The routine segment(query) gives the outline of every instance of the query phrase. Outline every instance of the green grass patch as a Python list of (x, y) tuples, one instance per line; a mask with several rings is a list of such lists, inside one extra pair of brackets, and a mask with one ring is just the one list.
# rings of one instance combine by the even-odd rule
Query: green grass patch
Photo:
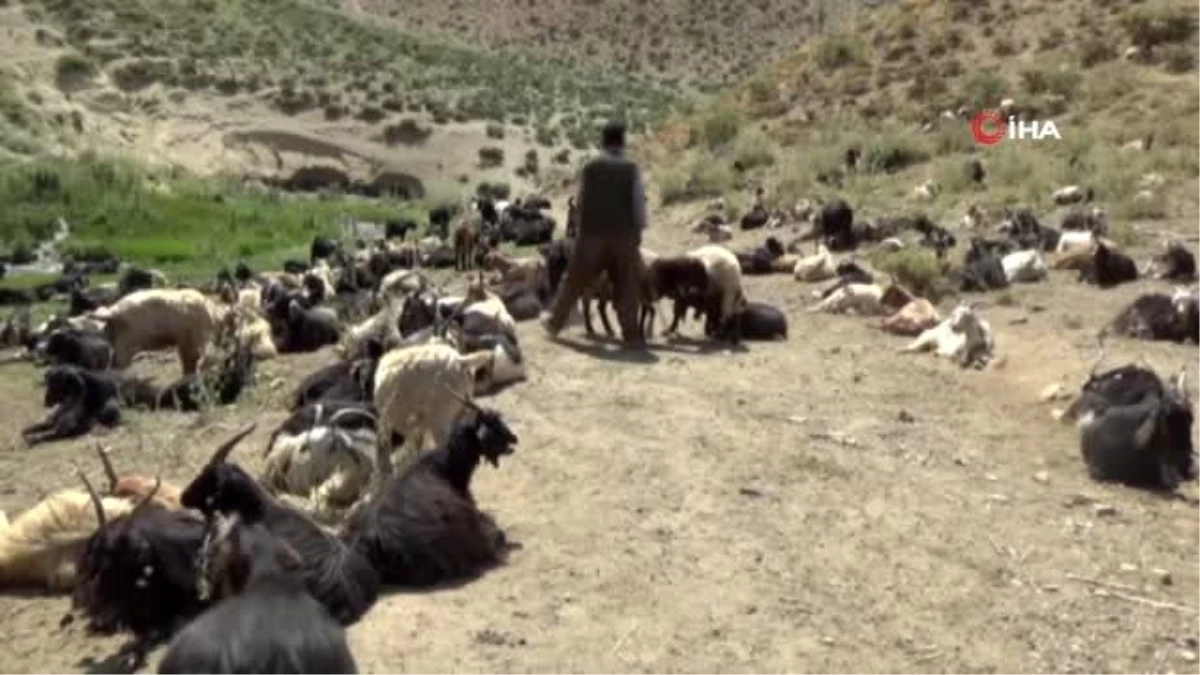
[(63, 247), (101, 247), (127, 260), (189, 275), (209, 276), (219, 266), (241, 258), (280, 257), (279, 253), (304, 248), (314, 235), (341, 236), (340, 224), (349, 217), (378, 220), (407, 213), (418, 215), (419, 204), (326, 195), (321, 197), (277, 197), (217, 181), (172, 181), (152, 180), (130, 163), (87, 156), (71, 162), (48, 160), (35, 163), (0, 165), (0, 241), (31, 242), (45, 239), (54, 232), (58, 217), (65, 218), (72, 231)]
[(935, 303), (953, 292), (953, 288), (948, 279), (942, 274), (941, 266), (933, 251), (922, 247), (909, 247), (893, 252), (879, 250), (873, 251), (869, 256), (872, 265), (880, 271), (893, 276), (895, 280), (916, 294)]

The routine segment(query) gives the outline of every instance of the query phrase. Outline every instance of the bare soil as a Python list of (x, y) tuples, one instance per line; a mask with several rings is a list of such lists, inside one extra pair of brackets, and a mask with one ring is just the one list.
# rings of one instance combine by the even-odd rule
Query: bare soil
[[(1197, 672), (1198, 521), (1195, 483), (1175, 499), (1091, 482), (1081, 464), (1076, 429), (1053, 421), (1038, 392), (1057, 380), (1076, 386), (1094, 356), (1094, 332), (1137, 294), (1165, 286), (1148, 280), (1107, 292), (1076, 284), (1068, 274), (1056, 272), (1050, 283), (1018, 287), (1003, 305), (991, 294), (983, 311), (996, 333), (998, 360), (988, 371), (964, 371), (932, 355), (897, 355), (906, 339), (883, 335), (868, 318), (808, 314), (810, 288), (785, 277), (750, 278), (750, 295), (787, 308), (791, 339), (735, 352), (705, 350), (701, 342), (656, 340), (648, 358), (634, 361), (606, 340), (587, 341), (575, 325), (562, 344), (547, 341), (534, 322), (520, 330), (532, 366), (530, 380), (487, 401), (504, 413), (521, 440), (518, 452), (499, 468), (480, 471), (475, 488), (479, 500), (522, 546), (505, 566), (456, 589), (386, 595), (349, 634), (359, 665), (366, 672), (684, 672), (799, 671), (810, 672)], [(301, 376), (334, 357), (324, 352), (263, 363), (259, 389), (237, 406), (201, 416), (130, 413), (128, 424), (102, 437), (119, 465), (185, 482), (218, 443), (251, 418), (260, 425), (234, 456), (257, 470), (266, 436), (283, 417), (282, 399)], [(25, 450), (18, 430), (43, 415), (34, 369), (8, 365), (0, 382), (7, 405), (0, 437), (0, 507), (17, 513), (46, 491), (73, 484), (67, 462), (92, 465), (94, 437)], [(0, 672), (100, 671), (121, 640), (85, 636), (80, 620), (60, 630), (66, 597), (0, 595)], [(1198, 367), (1195, 346), (1115, 341), (1109, 366), (1143, 356), (1164, 372)], [(178, 371), (166, 356), (146, 366), (166, 378)], [(648, 242), (662, 252), (691, 245), (677, 239)]]

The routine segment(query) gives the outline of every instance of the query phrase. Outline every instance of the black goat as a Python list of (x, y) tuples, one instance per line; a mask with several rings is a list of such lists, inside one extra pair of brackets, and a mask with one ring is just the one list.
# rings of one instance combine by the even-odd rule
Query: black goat
[(845, 200), (839, 198), (822, 205), (815, 219), (815, 228), (821, 239), (832, 252), (853, 250), (858, 244), (853, 231), (853, 210)]
[(39, 300), (32, 289), (22, 289), (0, 288), (0, 306), (23, 305), (31, 304)]
[(366, 402), (372, 399), (374, 388), (374, 376), (382, 350), (378, 341), (370, 340), (368, 349), (373, 352), (366, 358), (350, 361), (340, 361), (321, 368), (305, 377), (290, 398), (288, 409), (295, 410), (308, 403), (330, 400), (360, 401)]
[(519, 246), (539, 245), (552, 242), (556, 223), (553, 218), (534, 211), (530, 214), (520, 211), (513, 213), (511, 209), (508, 217), (503, 219), (500, 224), (500, 235), (501, 241), (510, 241)]
[[(1186, 391), (1184, 371), (1172, 385), (1160, 386), (1158, 392), (1147, 392), (1138, 401), (1130, 403), (1106, 401), (1107, 406), (1095, 406), (1080, 420), (1081, 436), (1081, 452), (1091, 477), (1096, 480), (1121, 482), (1133, 486), (1173, 491), (1181, 481), (1194, 479), (1196, 472), (1192, 435), (1193, 417), (1192, 406)], [(1126, 392), (1123, 398), (1131, 398)]]
[(740, 228), (744, 231), (752, 230), (761, 228), (769, 221), (769, 214), (766, 209), (759, 205), (747, 212), (740, 220)]
[(788, 324), (786, 316), (782, 311), (768, 304), (759, 302), (749, 302), (739, 311), (739, 319), (743, 338), (749, 340), (762, 340), (766, 341), (781, 340), (786, 340), (788, 336)]
[(947, 229), (936, 224), (923, 214), (919, 214), (913, 221), (913, 228), (922, 235), (919, 241), (920, 245), (934, 249), (938, 258), (944, 258), (949, 250), (957, 244), (957, 240)]
[(22, 431), (22, 435), (29, 446), (60, 439), (86, 435), (97, 423), (112, 428), (120, 422), (120, 410), (119, 387), (115, 378), (109, 373), (86, 370), (76, 366), (60, 365), (49, 368), (45, 373), (44, 378), (46, 389), (43, 402), (46, 407), (57, 407), (46, 420), (29, 426)]
[(122, 274), (117, 287), (121, 298), (136, 291), (149, 289), (153, 287), (155, 282), (155, 272), (137, 267), (130, 267)]
[(205, 535), (205, 524), (189, 512), (159, 509), (150, 506), (160, 483), (127, 515), (106, 522), (100, 500), (90, 483), (80, 474), (92, 499), (100, 527), (88, 541), (79, 563), (77, 584), (71, 603), (87, 616), (91, 630), (105, 634), (126, 629), (134, 634), (134, 641), (121, 651), (131, 673), (143, 664), (147, 653), (202, 610), (205, 605), (198, 592), (198, 561)]
[(1197, 300), (1194, 296), (1183, 294), (1176, 298), (1160, 293), (1151, 293), (1142, 295), (1120, 312), (1106, 328), (1107, 332), (1137, 339), (1172, 341), (1182, 343), (1190, 340), (1200, 342)]
[(122, 295), (117, 288), (101, 286), (89, 288), (72, 288), (68, 295), (68, 304), (67, 317), (73, 317), (78, 316), (115, 303)]
[(290, 299), (287, 308), (287, 319), (278, 343), (280, 353), (308, 352), (315, 351), (327, 345), (338, 343), (341, 337), (341, 325), (333, 311), (326, 308), (305, 308), (294, 299)]
[(1041, 225), (1030, 208), (1021, 208), (1010, 210), (1005, 208), (1005, 221), (1000, 228), (1016, 243), (1019, 250), (1034, 249), (1046, 252), (1054, 251), (1057, 247), (1062, 233), (1052, 228)]
[(786, 254), (781, 242), (774, 237), (768, 237), (762, 246), (757, 247), (750, 251), (745, 251), (736, 253), (741, 270), (744, 274), (753, 275), (769, 274), (772, 270), (772, 262)]
[(672, 320), (666, 332), (669, 335), (675, 333), (687, 309), (691, 307), (696, 315), (703, 314), (708, 315), (710, 297), (717, 295), (704, 264), (698, 259), (686, 256), (656, 258), (649, 266), (646, 272), (646, 281), (651, 299), (669, 298), (675, 301)]
[(240, 440), (254, 430), (256, 424), (252, 423), (219, 447), (210, 460), (182, 493), (181, 503), (184, 507), (200, 510), (207, 518), (218, 512), (227, 515), (236, 514), (246, 522), (262, 522), (269, 531), (298, 553), (302, 562), (299, 572), (310, 593), (340, 622), (347, 625), (354, 623), (373, 605), (378, 595), (379, 577), (366, 559), (323, 530), (309, 517), (276, 501), (241, 467), (226, 461), (229, 454)]
[(392, 477), (390, 459), (382, 445), (377, 466), (383, 482), (362, 508), (350, 517), (343, 530), (343, 540), (370, 559), (387, 584), (422, 587), (473, 577), (505, 561), (509, 547), (506, 537), (490, 516), (478, 509), (470, 489), (470, 481), (480, 460), (484, 458), (496, 466), (500, 458), (513, 452), (518, 439), (497, 412), (480, 408), (466, 399), (460, 399), (477, 414), (472, 421), (456, 421), (445, 447), (424, 455), (401, 475)]
[(1079, 274), (1079, 280), (1107, 289), (1125, 283), (1137, 280), (1138, 272), (1136, 264), (1131, 257), (1124, 253), (1111, 248), (1102, 241), (1098, 241), (1093, 254), (1093, 264), (1081, 270)]
[(104, 333), (91, 330), (68, 328), (59, 328), (50, 333), (40, 351), (49, 364), (71, 365), (90, 370), (107, 370), (112, 360), (114, 352), (111, 344)]
[(389, 239), (396, 238), (405, 239), (409, 232), (415, 232), (418, 228), (418, 224), (413, 220), (406, 218), (400, 219), (389, 219), (385, 221), (385, 237)]
[(335, 239), (317, 236), (312, 241), (310, 247), (310, 263), (314, 263), (320, 259), (328, 259), (334, 256), (341, 248), (341, 244)]
[(961, 292), (984, 292), (1008, 288), (1010, 284), (1004, 270), (1001, 259), (1013, 244), (1007, 241), (989, 241), (973, 237), (970, 247), (966, 253), (964, 266), (953, 271), (950, 275)]
[(1177, 241), (1171, 241), (1166, 244), (1165, 250), (1152, 259), (1148, 274), (1153, 278), (1184, 283), (1189, 283), (1196, 280), (1197, 276), (1196, 258), (1183, 242)]
[(285, 259), (281, 264), (283, 271), (289, 274), (300, 275), (308, 271), (311, 267), (310, 263), (300, 259), (290, 258), (292, 259)]
[(8, 318), (0, 328), (0, 348), (28, 345), (32, 340), (32, 333), (30, 306), (26, 305), (14, 309)]
[(251, 385), (254, 372), (254, 357), (247, 347), (238, 345), (213, 372), (186, 375), (161, 389), (146, 380), (130, 378), (123, 381), (120, 386), (122, 403), (131, 407), (142, 407), (152, 410), (176, 410), (188, 412), (198, 411), (206, 405), (228, 405), (234, 403), (245, 389)]
[(427, 230), (428, 234), (440, 237), (443, 240), (449, 237), (449, 228), (452, 218), (451, 208), (444, 206), (439, 206), (429, 210), (428, 215), (428, 226)]
[(258, 522), (243, 522), (239, 517), (223, 518), (218, 516), (210, 527), (204, 549), (203, 578), (205, 586), (213, 592), (215, 604), (174, 636), (159, 667), (159, 673), (358, 673), (357, 666), (347, 643), (344, 628), (329, 617), (323, 606), (309, 595), (295, 570), (302, 565), (296, 554)]
[(1101, 237), (1108, 234), (1108, 223), (1101, 210), (1095, 208), (1085, 209), (1072, 209), (1064, 216), (1059, 228), (1063, 231), (1089, 231)]

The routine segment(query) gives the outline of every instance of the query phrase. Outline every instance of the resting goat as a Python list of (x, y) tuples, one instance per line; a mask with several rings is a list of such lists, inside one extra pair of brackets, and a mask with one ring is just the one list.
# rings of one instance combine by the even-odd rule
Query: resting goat
[(276, 494), (297, 495), (307, 500), (314, 516), (324, 520), (349, 507), (360, 498), (370, 482), (374, 469), (374, 451), (376, 443), (376, 417), (368, 404), (346, 401), (326, 401), (307, 405), (295, 411), (271, 436), (265, 454), (265, 464), (261, 478), (262, 486)]
[(134, 641), (122, 650), (122, 656), (128, 659), (129, 673), (140, 667), (150, 649), (167, 638), (205, 607), (197, 589), (198, 559), (204, 537), (204, 524), (191, 513), (150, 508), (153, 492), (127, 514), (109, 521), (94, 489), (81, 474), (85, 486), (92, 497), (100, 527), (89, 540), (79, 565), (78, 580), (72, 600), (73, 607), (81, 609), (88, 618), (90, 629), (104, 633), (127, 629), (134, 634)]
[(340, 622), (347, 625), (354, 623), (374, 604), (378, 593), (378, 577), (367, 561), (326, 532), (307, 516), (278, 502), (241, 467), (226, 461), (234, 446), (257, 426), (252, 423), (220, 446), (199, 474), (183, 492), (181, 501), (185, 507), (198, 510), (210, 519), (216, 512), (227, 516), (235, 514), (246, 520), (263, 523), (269, 531), (298, 553), (304, 563), (300, 573), (310, 593)]
[(378, 347), (378, 343), (374, 343), (367, 357), (351, 361), (339, 361), (324, 367), (305, 377), (289, 399), (288, 410), (295, 410), (308, 403), (326, 400), (368, 402), (373, 398), (375, 375), (382, 349)]
[(382, 482), (362, 508), (352, 515), (343, 529), (343, 539), (370, 560), (387, 583), (420, 588), (471, 577), (505, 561), (508, 548), (506, 537), (490, 516), (478, 510), (469, 486), (481, 458), (498, 465), (499, 458), (512, 453), (518, 440), (498, 413), (480, 408), (470, 401), (446, 390), (474, 413), (473, 420), (457, 422), (438, 450), (426, 454), (400, 474), (394, 475), (386, 452), (377, 457)]
[(1189, 340), (1200, 343), (1200, 302), (1195, 296), (1184, 289), (1177, 289), (1173, 296), (1157, 293), (1143, 294), (1118, 314), (1106, 328), (1104, 332), (1144, 340), (1164, 340), (1182, 343)]
[(52, 366), (44, 375), (45, 386), (44, 405), (48, 407), (58, 406), (46, 420), (26, 427), (21, 434), (29, 446), (50, 441), (83, 435), (90, 432), (97, 423), (107, 427), (115, 427), (120, 421), (120, 409), (119, 388), (116, 378), (110, 374), (86, 370), (73, 366)]
[(1184, 283), (1189, 283), (1196, 280), (1197, 276), (1196, 258), (1183, 242), (1177, 241), (1170, 241), (1165, 246), (1165, 250), (1153, 259), (1147, 269), (1147, 275), (1154, 279), (1167, 280)]
[(960, 304), (947, 318), (936, 326), (923, 332), (912, 342), (900, 350), (901, 353), (921, 352), (936, 348), (937, 355), (950, 359), (964, 367), (982, 368), (991, 360), (994, 349), (994, 341), (989, 323), (975, 314), (970, 305)]
[(1192, 437), (1193, 407), (1186, 390), (1185, 368), (1172, 385), (1144, 389), (1140, 400), (1132, 401), (1134, 389), (1127, 387), (1111, 400), (1101, 392), (1107, 387), (1097, 386), (1104, 381), (1093, 376), (1083, 385), (1084, 396), (1090, 396), (1093, 401), (1079, 419), (1081, 452), (1091, 478), (1100, 481), (1115, 481), (1134, 486), (1173, 491), (1181, 481), (1195, 479), (1196, 469)]
[(297, 554), (259, 522), (237, 516), (226, 518), (217, 515), (208, 532), (202, 558), (202, 583), (215, 604), (172, 638), (157, 672), (163, 673), (358, 673), (358, 669), (347, 643), (344, 628), (331, 618), (323, 606), (310, 595), (296, 570), (304, 565)]

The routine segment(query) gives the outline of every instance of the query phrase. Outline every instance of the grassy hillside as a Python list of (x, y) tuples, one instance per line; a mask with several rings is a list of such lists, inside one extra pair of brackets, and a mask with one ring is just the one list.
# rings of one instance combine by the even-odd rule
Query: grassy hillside
[(61, 41), (70, 49), (56, 64), (61, 88), (80, 88), (101, 71), (123, 93), (138, 93), (157, 83), (165, 89), (154, 105), (169, 107), (173, 97), (200, 91), (224, 96), (253, 95), (286, 116), (320, 110), (328, 120), (355, 118), (377, 124), (405, 113), (427, 113), (437, 122), (488, 120), (532, 126), (542, 137), (569, 139), (583, 147), (595, 119), (622, 115), (637, 129), (662, 117), (672, 102), (671, 92), (614, 71), (601, 72), (581, 63), (575, 68), (529, 49), (498, 51), (449, 44), (386, 27), (371, 25), (324, 3), (282, 0), (25, 0), (26, 14), (53, 27), (58, 34), (46, 38)]
[[(1198, 123), (1196, 5), (1182, 0), (1163, 0), (1047, 3), (1040, 0), (905, 0), (858, 18), (759, 73), (714, 106), (663, 125), (649, 151), (661, 200), (668, 205), (724, 194), (739, 202), (751, 186), (762, 183), (780, 204), (802, 197), (844, 195), (866, 216), (920, 208), (942, 218), (958, 218), (972, 201), (991, 211), (1019, 202), (1048, 210), (1053, 189), (1072, 182), (1091, 186), (1122, 227), (1196, 213)], [(964, 118), (943, 118), (964, 106), (969, 112), (993, 106), (1012, 97), (1027, 119), (1054, 120), (1064, 140), (977, 146)], [(912, 188), (925, 179), (939, 180), (945, 191), (929, 205), (908, 202)], [(990, 174), (985, 188), (976, 186), (965, 176), (964, 163), (977, 156)], [(1166, 184), (1153, 188), (1154, 199), (1134, 198), (1149, 173), (1160, 173)], [(863, 161), (855, 172), (846, 169), (843, 156), (850, 146), (863, 151)], [(1153, 144), (1147, 152), (1121, 147), (1153, 132)]]
[(344, 5), (351, 12), (359, 11), (383, 18), (387, 23), (444, 40), (504, 49), (517, 47), (531, 49), (578, 64), (601, 65), (620, 72), (643, 73), (672, 86), (708, 88), (740, 81), (769, 61), (796, 48), (824, 24), (832, 24), (860, 3), (823, 0), (758, 0), (743, 3), (688, 0), (519, 0), (345, 0)]

